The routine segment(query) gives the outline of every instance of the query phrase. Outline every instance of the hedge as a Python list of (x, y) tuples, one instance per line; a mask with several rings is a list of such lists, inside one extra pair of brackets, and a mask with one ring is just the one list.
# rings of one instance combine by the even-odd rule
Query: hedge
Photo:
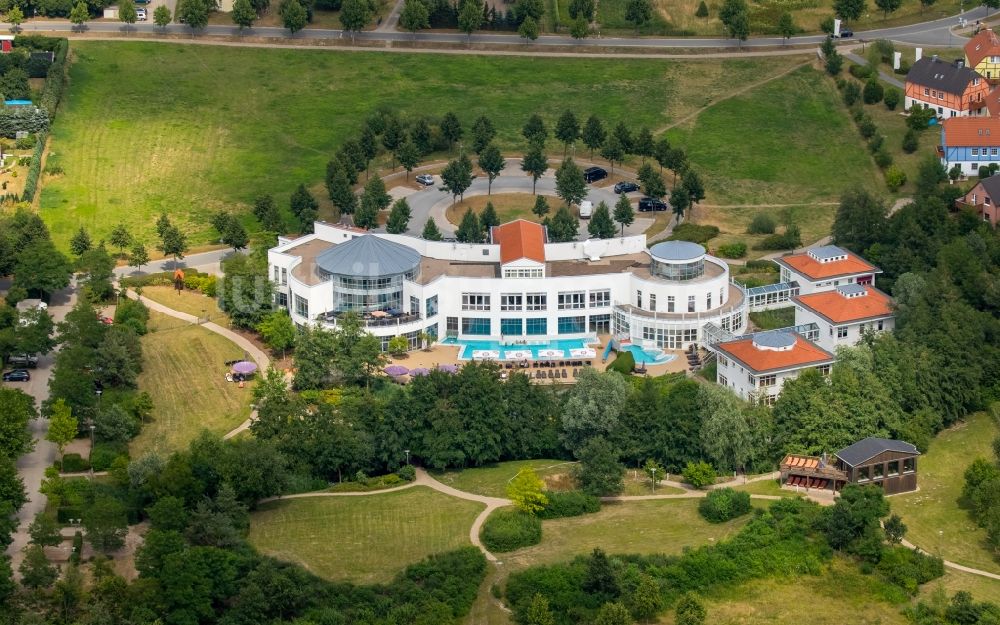
[[(38, 139), (27, 174), (24, 191), (21, 197), (21, 201), (32, 202), (37, 191), (49, 124), (53, 121), (65, 89), (67, 73), (66, 68), (66, 59), (68, 51), (68, 40), (64, 38), (53, 38), (34, 36), (20, 36), (15, 39), (15, 45), (35, 49), (53, 48), (54, 58), (47, 75), (40, 99), (40, 104), (43, 111), (39, 114), (32, 109), (24, 108), (33, 115), (31, 123), (40, 126), (37, 132)], [(3, 117), (0, 115), (0, 134), (3, 134)], [(40, 122), (44, 114), (44, 125)]]
[(730, 487), (711, 491), (699, 504), (699, 512), (703, 518), (713, 523), (721, 523), (746, 514), (751, 510), (750, 497), (749, 493), (737, 491)]
[(676, 226), (668, 240), (680, 240), (698, 243), (703, 245), (708, 241), (718, 235), (720, 231), (718, 227), (710, 225), (699, 225), (691, 223), (684, 223)]
[(635, 370), (635, 362), (633, 354), (629, 351), (622, 351), (617, 354), (615, 359), (607, 368), (608, 371), (615, 371), (624, 375), (629, 375)]
[(60, 467), (62, 472), (69, 473), (86, 471), (90, 469), (90, 465), (89, 461), (83, 458), (78, 454), (74, 453), (64, 454)]
[(518, 510), (510, 510), (502, 509), (491, 514), (484, 523), (481, 533), (481, 538), (484, 544), (490, 551), (499, 552), (508, 552), (524, 547), (538, 544), (541, 540), (542, 534), (541, 520), (535, 516)]
[(98, 471), (104, 471), (110, 468), (115, 459), (121, 456), (128, 457), (128, 444), (120, 443), (97, 442), (91, 452), (90, 460), (93, 470)]
[(27, 202), (32, 202), (35, 196), (41, 172), (42, 159), (46, 142), (47, 132), (41, 132), (38, 137), (38, 141), (32, 154), (30, 163), (21, 200)]
[(545, 492), (549, 503), (536, 515), (542, 519), (552, 519), (579, 516), (585, 514), (598, 512), (601, 508), (601, 503), (599, 498), (587, 494), (581, 491), (553, 491)]
[(736, 259), (745, 256), (747, 252), (747, 247), (746, 243), (740, 242), (736, 242), (719, 246), (716, 253), (722, 258)]

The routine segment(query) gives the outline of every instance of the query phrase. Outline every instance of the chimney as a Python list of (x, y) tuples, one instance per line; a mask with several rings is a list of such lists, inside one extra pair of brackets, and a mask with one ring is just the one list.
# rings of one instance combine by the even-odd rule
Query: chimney
[(917, 61), (921, 60), (922, 56), (922, 48), (918, 47), (917, 47), (915, 51), (915, 60)]
[(955, 66), (960, 69), (964, 67), (964, 60), (962, 59), (956, 59), (955, 62)]

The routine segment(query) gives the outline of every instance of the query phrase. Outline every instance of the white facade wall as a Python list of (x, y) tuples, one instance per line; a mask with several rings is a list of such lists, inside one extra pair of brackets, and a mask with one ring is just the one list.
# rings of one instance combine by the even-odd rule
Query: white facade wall
[[(755, 374), (721, 352), (717, 356), (718, 363), (717, 374), (717, 382), (722, 386), (729, 388), (743, 399), (763, 402), (769, 404), (773, 402), (781, 392), (785, 381), (796, 379), (801, 371), (813, 365), (798, 368), (763, 374)], [(763, 377), (774, 375), (774, 381), (764, 380), (767, 386), (761, 386)]]
[(800, 287), (799, 295), (807, 295), (813, 293), (831, 291), (838, 286), (856, 283), (874, 284), (874, 273), (865, 273), (842, 276), (832, 279), (827, 279), (815, 281), (808, 277), (780, 264), (780, 282), (787, 282), (796, 281)]
[(833, 354), (839, 346), (855, 346), (862, 340), (864, 330), (879, 332), (884, 331), (893, 331), (895, 318), (891, 316), (870, 320), (838, 324), (834, 324), (826, 318), (803, 306), (795, 304), (795, 325), (801, 325), (815, 322), (819, 328), (819, 335), (816, 344)]
[(907, 96), (904, 99), (904, 110), (908, 110), (915, 105), (932, 109), (937, 113), (938, 117), (948, 118), (953, 117), (975, 116), (976, 111), (963, 110), (959, 110), (943, 105), (943, 101), (931, 100), (926, 101)]

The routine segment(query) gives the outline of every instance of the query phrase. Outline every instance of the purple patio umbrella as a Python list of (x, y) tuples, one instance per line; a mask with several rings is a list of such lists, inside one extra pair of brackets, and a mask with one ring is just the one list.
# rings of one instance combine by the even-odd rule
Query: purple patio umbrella
[(437, 368), (439, 370), (448, 373), (455, 373), (458, 371), (458, 367), (456, 365), (448, 364), (438, 365)]
[(420, 367), (410, 370), (410, 376), (425, 376), (429, 374), (429, 369)]
[(243, 374), (251, 374), (257, 370), (257, 366), (255, 363), (247, 361), (242, 361), (232, 364), (232, 371), (236, 373)]
[(391, 376), (399, 376), (406, 375), (410, 371), (407, 367), (400, 365), (391, 365), (384, 368), (384, 372)]

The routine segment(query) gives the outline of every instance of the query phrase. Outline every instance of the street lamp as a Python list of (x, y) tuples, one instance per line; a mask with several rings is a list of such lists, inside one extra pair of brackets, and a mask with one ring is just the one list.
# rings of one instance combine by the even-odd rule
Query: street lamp
[(403, 451), (406, 455), (406, 464), (409, 465), (410, 463), (410, 451), (411, 450), (407, 449)]
[(652, 478), (651, 487), (653, 491), (655, 491), (656, 481), (656, 475), (658, 471), (658, 467), (652, 467), (651, 470)]

